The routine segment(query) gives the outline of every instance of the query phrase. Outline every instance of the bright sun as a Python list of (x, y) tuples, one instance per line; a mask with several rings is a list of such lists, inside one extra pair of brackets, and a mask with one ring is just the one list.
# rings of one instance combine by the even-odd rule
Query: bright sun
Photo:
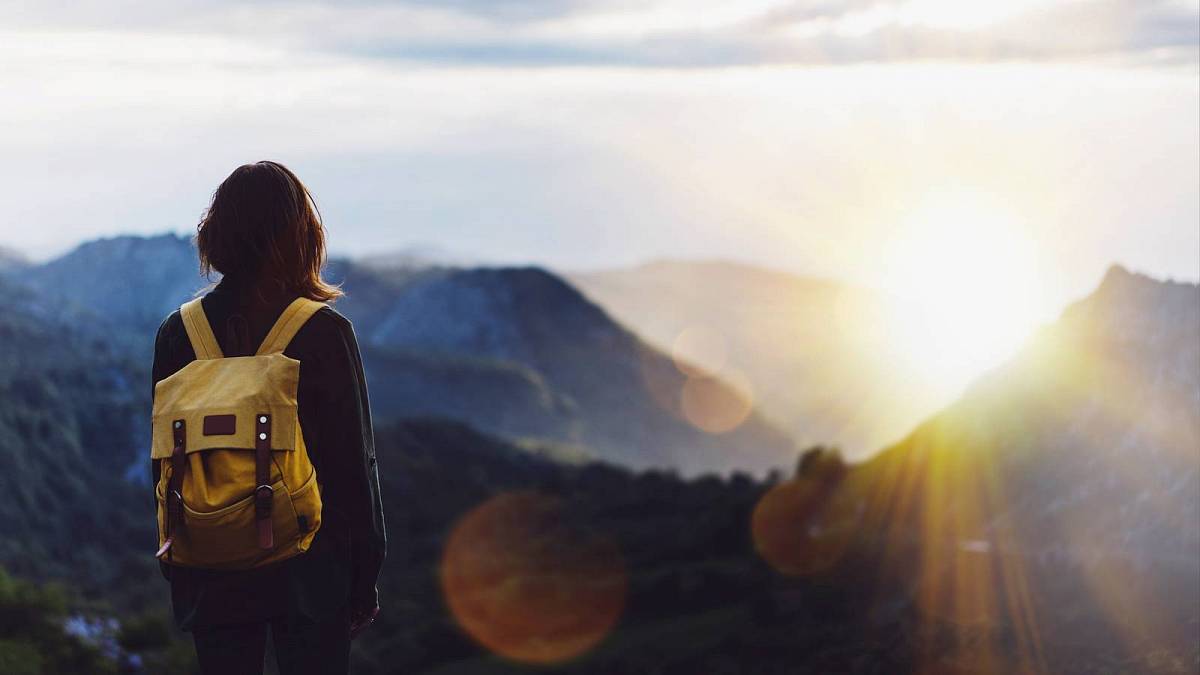
[(883, 266), (888, 291), (895, 297), (894, 312), (886, 348), (896, 357), (908, 361), (906, 370), (918, 373), (925, 385), (948, 395), (958, 391), (973, 378), (1011, 355), (1042, 318), (1036, 248), (1014, 219), (984, 195), (961, 191), (935, 195), (902, 224)]

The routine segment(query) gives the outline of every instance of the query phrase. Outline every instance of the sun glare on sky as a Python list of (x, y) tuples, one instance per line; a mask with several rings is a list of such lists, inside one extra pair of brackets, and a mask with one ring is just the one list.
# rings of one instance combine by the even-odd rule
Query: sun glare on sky
[(1043, 0), (1009, 0), (1005, 2), (964, 2), (960, 0), (914, 0), (900, 7), (898, 11), (899, 18), (903, 21), (934, 27), (952, 29), (973, 29), (997, 23), (1038, 7), (1050, 4)]
[(1022, 230), (1020, 221), (983, 195), (966, 190), (931, 195), (898, 229), (884, 265), (887, 290), (895, 300), (886, 349), (894, 358), (906, 361), (904, 371), (919, 373), (927, 386), (951, 393), (1011, 355), (1045, 317), (1046, 308), (1039, 297), (1040, 277), (1034, 240)]

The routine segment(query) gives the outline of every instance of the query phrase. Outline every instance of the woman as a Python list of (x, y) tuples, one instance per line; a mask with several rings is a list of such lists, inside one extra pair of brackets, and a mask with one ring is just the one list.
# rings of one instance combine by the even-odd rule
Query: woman
[[(221, 571), (162, 564), (163, 575), (169, 580), (175, 617), (181, 628), (192, 633), (202, 673), (262, 673), (267, 633), (270, 628), (281, 673), (347, 673), (350, 640), (378, 614), (376, 581), (385, 553), (386, 543), (367, 392), (358, 346), (349, 320), (326, 306), (308, 319), (283, 353), (301, 362), (296, 404), (301, 431), (320, 484), (323, 520), (308, 551), (285, 561), (244, 571)], [(239, 167), (218, 187), (199, 226), (196, 241), (202, 271), (221, 273), (221, 281), (200, 301), (222, 351), (226, 357), (252, 355), (287, 305), (298, 296), (329, 303), (342, 294), (319, 274), (325, 259), (323, 227), (306, 188), (292, 172), (278, 163), (266, 161)], [(178, 310), (163, 320), (157, 334), (153, 367), (154, 384), (176, 372), (196, 358)], [(159, 460), (153, 460), (153, 478), (159, 480)]]

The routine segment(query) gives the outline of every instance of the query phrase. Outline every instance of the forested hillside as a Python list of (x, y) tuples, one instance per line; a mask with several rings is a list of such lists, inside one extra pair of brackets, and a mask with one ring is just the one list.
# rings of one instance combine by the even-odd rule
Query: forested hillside
[[(386, 271), (352, 301), (385, 308), (359, 325), (373, 391), (378, 390), (376, 442), (391, 548), (380, 587), (384, 615), (355, 646), (357, 673), (789, 673), (1192, 672), (1200, 663), (1200, 569), (1196, 515), (1200, 499), (1200, 287), (1155, 281), (1114, 267), (1095, 293), (1073, 306), (1007, 364), (978, 381), (964, 397), (870, 461), (847, 465), (833, 449), (813, 449), (765, 479), (741, 472), (693, 477), (595, 462), (556, 444), (550, 432), (520, 443), (475, 429), (472, 420), (427, 415), (378, 378), (423, 364), (457, 364), (465, 351), (490, 359), (502, 393), (506, 376), (528, 383), (531, 404), (571, 412), (568, 400), (609, 391), (592, 380), (622, 382), (619, 365), (638, 340), (539, 270)], [(193, 667), (187, 639), (172, 628), (157, 567), (145, 454), (149, 397), (147, 344), (97, 323), (88, 302), (68, 303), (9, 275), (0, 282), (0, 565), (0, 672), (186, 672)], [(381, 345), (405, 345), (386, 367)], [(530, 308), (563, 312), (561, 327)], [(450, 368), (443, 385), (451, 393), (460, 372)], [(594, 423), (619, 424), (621, 418), (609, 410)], [(568, 337), (589, 347), (580, 352), (561, 342)], [(441, 306), (451, 320), (427, 318)]]

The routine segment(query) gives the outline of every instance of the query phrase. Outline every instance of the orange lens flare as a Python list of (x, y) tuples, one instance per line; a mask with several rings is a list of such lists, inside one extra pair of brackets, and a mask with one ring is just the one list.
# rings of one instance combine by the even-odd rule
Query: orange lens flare
[(861, 516), (861, 507), (849, 498), (849, 493), (818, 479), (796, 479), (777, 484), (761, 497), (752, 514), (751, 525), (754, 544), (759, 555), (779, 573), (791, 576), (813, 575), (831, 569), (843, 555), (857, 532)]
[(683, 386), (680, 402), (685, 418), (696, 428), (711, 434), (727, 433), (739, 427), (750, 415), (754, 401), (749, 380), (737, 370), (725, 370), (719, 379), (711, 377), (689, 377)]
[(657, 358), (659, 354), (651, 348), (643, 345), (638, 351), (640, 373), (646, 390), (659, 408), (676, 418), (682, 419), (683, 415), (680, 405), (680, 398), (682, 379), (674, 363)]
[(445, 598), (456, 620), (471, 637), (496, 654), (515, 661), (534, 664), (555, 664), (580, 656), (602, 641), (619, 619), (625, 602), (627, 578), (622, 557), (613, 540), (573, 525), (562, 500), (530, 491), (500, 494), (475, 508), (458, 522), (448, 538), (441, 563), (441, 580)]

